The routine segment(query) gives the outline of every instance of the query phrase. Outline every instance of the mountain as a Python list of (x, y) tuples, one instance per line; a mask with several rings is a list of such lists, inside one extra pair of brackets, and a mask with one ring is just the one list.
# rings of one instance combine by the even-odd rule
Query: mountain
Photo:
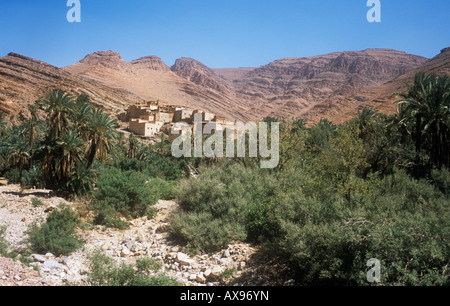
[[(396, 111), (395, 102), (399, 100), (397, 94), (407, 91), (407, 85), (413, 85), (415, 73), (423, 71), (428, 74), (433, 73), (439, 75), (445, 74), (450, 75), (450, 47), (442, 50), (440, 54), (427, 61), (422, 65), (398, 77), (388, 81), (381, 85), (368, 89), (362, 90), (352, 95), (335, 100), (334, 103), (322, 103), (315, 106), (313, 113), (320, 113), (320, 116), (326, 118), (331, 118), (336, 122), (343, 122), (354, 116), (359, 110), (365, 107), (372, 108), (384, 113), (391, 113)], [(320, 118), (316, 116), (315, 121)]]
[(108, 87), (99, 82), (81, 77), (76, 76), (62, 69), (34, 59), (15, 53), (10, 53), (6, 56), (0, 58), (0, 112), (5, 115), (13, 115), (16, 117), (13, 121), (21, 120), (28, 116), (28, 111), (27, 106), (31, 104), (41, 96), (45, 95), (50, 88), (61, 88), (74, 94), (87, 93), (91, 98), (93, 103), (102, 107), (111, 112), (115, 112), (123, 108), (127, 105), (136, 103), (141, 100), (133, 94), (123, 89), (116, 89)]
[(216, 74), (220, 75), (235, 90), (237, 97), (251, 107), (250, 112), (260, 117), (269, 116), (282, 117), (291, 116), (313, 118), (319, 115), (321, 110), (317, 105), (324, 105), (333, 104), (335, 100), (352, 95), (361, 90), (378, 86), (388, 81), (424, 64), (427, 60), (426, 58), (394, 50), (384, 49), (368, 49), (362, 51), (340, 52), (317, 56), (297, 58), (284, 58), (257, 68), (215, 69)]
[(308, 57), (284, 58), (259, 67), (225, 68), (210, 68), (193, 58), (179, 58), (170, 68), (157, 56), (147, 56), (127, 62), (115, 51), (100, 51), (88, 55), (75, 64), (61, 68), (15, 53), (0, 58), (0, 112), (17, 115), (18, 120), (27, 115), (27, 105), (46, 93), (49, 88), (61, 88), (75, 94), (84, 92), (91, 96), (94, 103), (113, 113), (119, 113), (130, 105), (147, 100), (162, 100), (170, 104), (202, 109), (231, 119), (245, 121), (261, 119), (267, 116), (282, 117), (298, 117), (314, 121), (324, 117), (339, 123), (347, 119), (363, 107), (371, 107), (384, 112), (392, 112), (394, 108), (392, 95), (406, 89), (404, 81), (411, 82), (416, 71), (450, 73), (450, 47), (431, 60), (426, 58), (391, 49), (368, 49), (361, 51), (348, 51)]
[[(248, 121), (247, 108), (241, 106), (240, 101), (235, 99), (231, 91), (224, 95), (225, 88), (219, 83), (214, 84), (213, 75), (208, 75), (204, 82), (194, 83), (189, 78), (189, 71), (196, 65), (201, 66), (199, 70), (210, 69), (198, 62), (193, 66), (188, 67), (183, 66), (184, 60), (178, 60), (175, 66), (170, 69), (158, 56), (148, 56), (129, 62), (124, 61), (119, 53), (111, 51), (100, 51), (87, 56), (76, 64), (63, 68), (66, 72), (100, 82), (109, 87), (129, 91), (145, 100), (162, 100), (170, 104), (202, 109), (233, 119)], [(193, 81), (203, 80), (200, 76), (196, 79), (192, 73)], [(178, 76), (183, 71), (186, 78)]]

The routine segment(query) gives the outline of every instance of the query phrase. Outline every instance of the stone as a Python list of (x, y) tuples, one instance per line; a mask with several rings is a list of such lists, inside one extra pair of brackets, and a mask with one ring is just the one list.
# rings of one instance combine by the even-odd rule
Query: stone
[(219, 266), (215, 266), (211, 271), (211, 278), (216, 279), (220, 277), (220, 276), (223, 272), (223, 268)]
[(36, 261), (39, 262), (43, 263), (44, 262), (47, 260), (44, 256), (37, 254), (32, 254), (30, 257)]
[(51, 205), (53, 206), (49, 206), (43, 211), (46, 213), (50, 212), (56, 209), (56, 206), (55, 206)]
[(223, 265), (227, 266), (231, 264), (233, 260), (230, 258), (221, 258), (219, 261), (221, 265)]
[(47, 269), (60, 269), (62, 268), (60, 264), (56, 261), (52, 260), (48, 260), (43, 263), (42, 268)]
[(202, 283), (202, 284), (206, 282), (206, 278), (201, 274), (199, 274), (196, 276), (196, 280), (198, 283)]
[(104, 252), (105, 251), (110, 249), (111, 248), (111, 244), (107, 242), (105, 243), (101, 246), (101, 248)]
[(179, 252), (177, 254), (176, 261), (182, 265), (187, 266), (192, 265), (195, 261), (192, 259), (187, 255), (183, 253)]
[(247, 263), (243, 261), (242, 260), (239, 264), (238, 268), (241, 270), (243, 270), (245, 268), (246, 264)]
[(222, 254), (222, 257), (225, 258), (226, 258), (230, 257), (230, 251), (229, 250), (225, 250)]
[(188, 279), (191, 281), (192, 281), (196, 280), (197, 276), (198, 275), (192, 274), (190, 274)]
[(130, 256), (131, 252), (130, 251), (127, 247), (123, 247), (120, 253), (120, 254), (122, 257), (126, 257)]
[(211, 276), (212, 270), (210, 269), (206, 269), (203, 274), (205, 276), (203, 277), (209, 278)]

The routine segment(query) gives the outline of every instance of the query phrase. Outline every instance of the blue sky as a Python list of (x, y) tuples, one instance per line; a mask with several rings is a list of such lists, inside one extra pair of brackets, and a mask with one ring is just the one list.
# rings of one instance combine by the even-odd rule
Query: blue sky
[(69, 23), (66, 18), (67, 11), (66, 0), (1, 0), (0, 5), (0, 56), (15, 52), (38, 59), (59, 67), (69, 65), (78, 61), (88, 54), (99, 50), (113, 50), (119, 52), (127, 62), (146, 55), (158, 55), (169, 66), (179, 57), (192, 57), (213, 68), (228, 67), (251, 67), (263, 65), (280, 58), (318, 55), (339, 51), (362, 50), (368, 48), (390, 48), (432, 58), (443, 48), (450, 46), (450, 0), (381, 0), (381, 23), (369, 23), (365, 17), (369, 9), (366, 5), (367, 0), (163, 0), (135, 0), (131, 1), (81, 0), (81, 23)]

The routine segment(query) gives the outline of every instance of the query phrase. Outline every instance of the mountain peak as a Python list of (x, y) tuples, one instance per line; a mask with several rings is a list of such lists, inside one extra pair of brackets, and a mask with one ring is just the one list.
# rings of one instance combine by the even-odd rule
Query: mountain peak
[(174, 64), (170, 69), (179, 76), (192, 82), (196, 84), (204, 87), (213, 89), (223, 93), (229, 91), (228, 87), (218, 75), (216, 75), (214, 71), (202, 63), (192, 58), (183, 57), (176, 60)]
[(442, 49), (440, 53), (440, 54), (449, 53), (450, 55), (450, 47), (448, 47), (443, 49)]
[(112, 51), (113, 50), (109, 50), (107, 51), (98, 51), (91, 54), (88, 54), (85, 58), (80, 61), (80, 63), (92, 65), (96, 65), (99, 64), (105, 66), (115, 66), (120, 64), (125, 63), (125, 62), (121, 56), (120, 53)]
[(138, 59), (132, 61), (131, 63), (134, 67), (153, 70), (162, 71), (170, 71), (170, 67), (165, 64), (160, 57), (152, 55), (150, 56), (145, 56)]

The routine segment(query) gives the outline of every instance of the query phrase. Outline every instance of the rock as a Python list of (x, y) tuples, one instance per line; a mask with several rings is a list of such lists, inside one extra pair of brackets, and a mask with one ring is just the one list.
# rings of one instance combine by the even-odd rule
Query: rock
[(135, 246), (136, 242), (132, 240), (128, 240), (130, 241), (125, 242), (125, 246), (130, 250), (132, 250)]
[(203, 274), (205, 278), (210, 278), (212, 271), (211, 269), (206, 269)]
[(110, 243), (107, 242), (105, 243), (101, 246), (101, 248), (104, 252), (105, 251), (110, 249), (111, 247)]
[(44, 256), (37, 254), (32, 254), (30, 257), (36, 261), (39, 262), (43, 263), (47, 260)]
[(145, 255), (145, 252), (141, 250), (139, 251), (134, 252), (134, 256), (141, 256)]
[(246, 264), (246, 262), (242, 261), (241, 261), (238, 266), (239, 269), (242, 270), (245, 268)]
[(179, 252), (177, 254), (176, 261), (182, 265), (188, 266), (193, 264), (195, 261), (193, 259), (189, 258), (189, 256), (183, 253)]
[(222, 254), (222, 257), (225, 258), (226, 258), (230, 257), (230, 251), (229, 250), (225, 250)]
[(214, 279), (216, 279), (220, 277), (220, 276), (223, 272), (224, 271), (222, 267), (218, 266), (215, 266), (211, 271), (211, 277)]
[(47, 269), (60, 269), (62, 268), (60, 264), (56, 261), (52, 260), (48, 260), (43, 263), (42, 268)]
[(191, 281), (195, 281), (197, 277), (198, 276), (194, 274), (190, 274), (188, 279)]
[(126, 257), (130, 256), (131, 252), (127, 247), (123, 247), (120, 253), (120, 254), (122, 257)]
[(231, 258), (221, 258), (219, 261), (221, 265), (225, 265), (226, 266), (230, 265), (233, 261)]
[(46, 253), (44, 256), (48, 259), (56, 257), (51, 253)]
[(50, 205), (52, 206), (48, 206), (44, 211), (46, 213), (50, 212), (56, 209), (56, 206)]
[(199, 274), (196, 276), (196, 280), (198, 283), (202, 283), (202, 284), (206, 282), (206, 278), (201, 274)]

